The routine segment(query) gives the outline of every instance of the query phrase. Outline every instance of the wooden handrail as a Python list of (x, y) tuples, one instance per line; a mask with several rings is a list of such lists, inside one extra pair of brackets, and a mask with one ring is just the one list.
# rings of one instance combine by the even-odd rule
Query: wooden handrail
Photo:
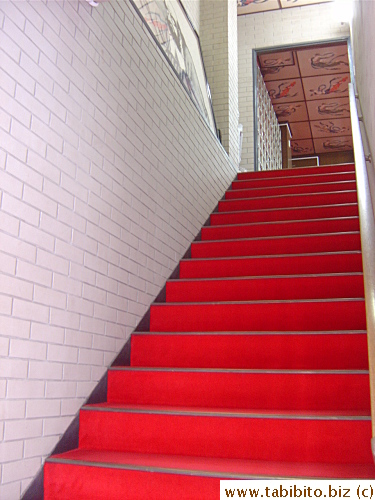
[(350, 109), (352, 129), (354, 154), (358, 196), (360, 226), (364, 282), (367, 331), (368, 347), (370, 382), (370, 391), (372, 422), (372, 438), (371, 443), (374, 458), (375, 456), (375, 231), (374, 210), (371, 199), (375, 199), (375, 192), (371, 198), (370, 185), (365, 156), (362, 143), (361, 133), (357, 110), (356, 98), (353, 85), (349, 84)]

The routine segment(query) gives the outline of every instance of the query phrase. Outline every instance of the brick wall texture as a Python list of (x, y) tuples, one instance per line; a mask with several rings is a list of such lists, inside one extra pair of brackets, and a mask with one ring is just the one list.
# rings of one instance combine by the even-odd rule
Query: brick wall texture
[[(235, 168), (221, 145), (207, 126), (130, 3), (113, 1), (92, 8), (84, 1), (9, 1), (0, 2), (0, 376), (0, 499), (15, 500), (21, 496), (106, 369), (124, 344), (235, 175)], [(195, 23), (199, 22), (199, 10), (195, 9)]]
[(254, 170), (254, 142), (253, 101), (254, 97), (253, 86), (253, 49), (261, 49), (316, 42), (349, 37), (349, 28), (347, 24), (342, 24), (337, 15), (337, 2), (329, 2), (327, 3), (301, 7), (287, 8), (280, 11), (271, 11), (238, 17), (238, 55), (239, 77), (239, 110), (240, 114), (239, 121), (243, 126), (243, 142), (241, 162), (240, 166), (241, 170)]

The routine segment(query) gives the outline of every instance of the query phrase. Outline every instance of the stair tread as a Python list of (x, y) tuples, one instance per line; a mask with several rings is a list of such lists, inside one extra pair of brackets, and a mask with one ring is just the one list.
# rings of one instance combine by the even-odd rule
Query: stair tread
[(109, 403), (105, 402), (83, 406), (81, 410), (86, 411), (105, 411), (131, 413), (145, 413), (163, 415), (195, 416), (200, 417), (210, 416), (230, 418), (247, 418), (278, 419), (309, 420), (371, 420), (371, 415), (360, 410), (358, 411), (353, 410), (317, 411), (302, 411), (290, 410), (278, 411), (263, 409), (220, 408), (206, 407), (173, 406), (157, 405), (131, 404), (119, 403)]
[(259, 240), (277, 240), (284, 239), (288, 240), (297, 238), (300, 239), (312, 238), (327, 237), (335, 237), (341, 235), (359, 235), (361, 231), (341, 231), (332, 233), (329, 232), (321, 233), (289, 235), (263, 236), (259, 237), (234, 238), (230, 239), (214, 240), (210, 240), (194, 241), (193, 244), (196, 245), (212, 244), (224, 242), (228, 243), (233, 242), (254, 240), (258, 241)]
[(313, 174), (308, 175), (307, 173), (303, 173), (300, 175), (286, 177), (282, 175), (278, 176), (261, 178), (261, 177), (256, 178), (252, 179), (250, 178), (242, 180), (238, 178), (234, 180), (232, 184), (242, 185), (240, 183), (245, 183), (263, 181), (268, 182), (269, 180), (271, 184), (272, 181), (282, 180), (286, 182), (290, 181), (291, 179), (302, 180), (302, 182), (311, 179), (315, 180), (315, 178), (332, 179), (337, 176), (347, 177), (351, 180), (355, 180), (355, 171), (349, 170), (350, 171), (336, 172), (325, 172)]
[[(213, 228), (222, 228), (229, 227), (227, 228), (241, 227), (266, 226), (270, 226), (288, 224), (304, 224), (317, 222), (336, 221), (342, 221), (359, 220), (359, 215), (352, 215), (354, 216), (332, 217), (319, 218), (305, 219), (299, 219), (267, 221), (255, 222), (238, 223), (230, 224), (218, 224), (206, 226), (202, 226), (206, 230)], [(222, 211), (221, 214), (225, 214)], [(237, 214), (242, 212), (236, 212)]]
[(360, 255), (362, 251), (358, 250), (350, 250), (344, 251), (331, 251), (308, 253), (286, 254), (259, 255), (242, 255), (228, 256), (206, 257), (183, 258), (180, 262), (192, 262), (212, 260), (218, 261), (227, 260), (234, 260), (257, 259), (266, 259), (298, 257), (312, 256), (314, 257), (326, 255), (331, 255), (329, 256), (338, 255)]
[(288, 304), (315, 303), (360, 302), (364, 302), (364, 297), (348, 297), (343, 298), (331, 298), (297, 299), (276, 299), (268, 300), (270, 299), (252, 300), (227, 300), (203, 301), (198, 303), (189, 301), (185, 302), (161, 302), (153, 303), (151, 307), (163, 307), (191, 305), (193, 306), (216, 305), (222, 306), (228, 304), (228, 305), (235, 304), (243, 305), (250, 304)]
[[(268, 186), (254, 187), (239, 189), (233, 189), (231, 188), (227, 190), (227, 193), (246, 191), (248, 192), (257, 191), (264, 191), (281, 190), (285, 189), (314, 188), (314, 187), (323, 186), (328, 188), (339, 185), (340, 187), (344, 188), (343, 191), (345, 191), (349, 184), (352, 188), (349, 190), (353, 190), (352, 184), (356, 182), (354, 178), (349, 180), (338, 181), (326, 182), (308, 183), (304, 184), (302, 183), (292, 184), (284, 184), (281, 186)], [(326, 192), (325, 190), (321, 192)]]
[(143, 470), (149, 472), (159, 472), (189, 475), (200, 475), (209, 477), (232, 478), (271, 478), (278, 479), (294, 477), (307, 478), (319, 477), (324, 478), (375, 478), (375, 466), (371, 464), (343, 464), (321, 463), (272, 462), (264, 461), (173, 455), (151, 454), (108, 451), (104, 450), (76, 449), (65, 453), (53, 456), (47, 459), (47, 463), (65, 463), (90, 466), (113, 467), (124, 469)]
[(249, 374), (271, 374), (280, 374), (312, 376), (323, 375), (369, 375), (369, 370), (342, 370), (336, 369), (328, 370), (318, 369), (314, 370), (292, 369), (248, 369), (200, 368), (158, 367), (120, 366), (111, 366), (108, 371), (140, 372), (144, 372), (187, 373), (231, 373), (244, 375)]
[(171, 279), (167, 280), (167, 283), (175, 283), (173, 284), (189, 282), (187, 283), (196, 282), (207, 281), (211, 282), (220, 281), (236, 281), (259, 280), (265, 279), (269, 280), (286, 279), (291, 279), (289, 280), (298, 279), (320, 277), (331, 277), (333, 278), (343, 276), (347, 277), (354, 276), (363, 276), (363, 272), (344, 272), (340, 273), (310, 273), (290, 275), (255, 275), (231, 277), (226, 276), (222, 277), (196, 278), (181, 278)]
[(367, 335), (367, 330), (336, 330), (318, 331), (314, 330), (308, 331), (256, 331), (250, 330), (248, 331), (156, 331), (158, 332), (150, 331), (134, 331), (131, 335), (196, 335), (200, 336), (205, 335), (294, 335), (347, 335), (358, 334)]
[(235, 201), (250, 200), (254, 200), (259, 201), (263, 199), (270, 199), (298, 197), (311, 197), (325, 195), (335, 195), (339, 194), (358, 193), (354, 188), (350, 190), (334, 191), (326, 191), (307, 193), (301, 193), (285, 194), (277, 195), (263, 196), (251, 198), (252, 197), (239, 198), (234, 200), (232, 199), (226, 199), (220, 200), (220, 203), (230, 202)]

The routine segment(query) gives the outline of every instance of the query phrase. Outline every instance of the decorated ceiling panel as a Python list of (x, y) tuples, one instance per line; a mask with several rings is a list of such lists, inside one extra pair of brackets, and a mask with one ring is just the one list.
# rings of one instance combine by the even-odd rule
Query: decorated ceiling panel
[(348, 91), (348, 84), (350, 80), (349, 64), (346, 41), (334, 44), (327, 44), (289, 49), (273, 52), (258, 54), (258, 63), (262, 73), (277, 116), (280, 123), (288, 123), (292, 133), (292, 150), (294, 156), (316, 155), (326, 152), (351, 151), (352, 147)]

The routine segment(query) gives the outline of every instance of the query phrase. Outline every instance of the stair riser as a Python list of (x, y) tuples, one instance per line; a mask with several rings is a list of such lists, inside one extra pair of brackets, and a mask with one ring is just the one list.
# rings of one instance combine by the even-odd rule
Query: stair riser
[(279, 170), (272, 170), (252, 172), (240, 172), (238, 175), (238, 180), (259, 179), (267, 179), (281, 176), (285, 178), (298, 176), (305, 175), (309, 175), (313, 176), (317, 174), (322, 174), (337, 173), (348, 172), (352, 173), (356, 170), (353, 164), (341, 164), (343, 165), (324, 166), (314, 167), (298, 168)]
[[(155, 414), (108, 411), (80, 410), (80, 424), (79, 447), (84, 448), (143, 453), (154, 453), (191, 456), (298, 462), (371, 463), (372, 459), (370, 444), (371, 436), (371, 421), (361, 421), (306, 420), (275, 418), (254, 418)], [(358, 442), (369, 443), (367, 448), (358, 446)]]
[(118, 498), (138, 500), (144, 499), (161, 500), (189, 500), (203, 498), (210, 500), (215, 500), (219, 499), (220, 479), (216, 478), (200, 476), (192, 476), (185, 474), (169, 474), (131, 470), (121, 470), (114, 468), (106, 468), (66, 464), (46, 463), (44, 469), (44, 500), (120, 500)]
[(169, 281), (166, 285), (166, 302), (203, 302), (228, 301), (285, 300), (312, 299), (343, 298), (364, 298), (363, 277), (354, 275), (349, 276), (328, 276), (283, 278), (227, 280), (204, 280), (189, 282), (177, 281)]
[(314, 221), (292, 222), (288, 222), (268, 224), (254, 224), (234, 226), (215, 226), (203, 227), (201, 231), (201, 238), (203, 241), (245, 238), (250, 238), (274, 236), (304, 235), (342, 232), (359, 231), (359, 219), (356, 217), (352, 218), (330, 219)]
[(356, 188), (356, 181), (346, 181), (342, 182), (325, 184), (316, 184), (302, 185), (267, 188), (257, 188), (228, 190), (225, 195), (225, 199), (249, 199), (268, 196), (281, 196), (299, 194), (324, 193), (328, 191), (331, 192), (337, 192), (355, 190)]
[(297, 237), (254, 239), (233, 240), (213, 242), (196, 242), (191, 245), (191, 254), (192, 258), (215, 258), (220, 257), (274, 255), (326, 252), (351, 251), (359, 251), (361, 248), (360, 237), (359, 233), (340, 233), (338, 234), (303, 236)]
[(258, 257), (209, 260), (184, 260), (180, 262), (179, 271), (181, 279), (200, 278), (231, 277), (242, 276), (264, 276), (308, 274), (333, 273), (362, 272), (362, 258), (360, 252), (356, 253), (337, 253), (318, 255), (307, 255), (274, 257), (256, 258)]
[(263, 335), (245, 334), (241, 335), (229, 334), (209, 334), (201, 335), (183, 334), (171, 335), (150, 333), (133, 335), (131, 339), (131, 365), (135, 367), (164, 367), (242, 369), (269, 369), (322, 370), (326, 369), (349, 370), (368, 370), (367, 339), (366, 334), (271, 334)]
[(306, 184), (324, 184), (334, 182), (356, 181), (355, 172), (343, 172), (345, 173), (327, 174), (318, 175), (320, 174), (310, 175), (282, 177), (284, 176), (277, 177), (273, 177), (266, 179), (259, 179), (236, 181), (238, 180), (232, 182), (231, 189), (249, 189), (258, 188), (279, 187)]
[(150, 330), (155, 332), (240, 331), (322, 331), (345, 330), (365, 330), (366, 326), (364, 301), (347, 301), (329, 302), (294, 302), (198, 304), (151, 305)]
[(261, 211), (235, 212), (224, 213), (216, 212), (210, 215), (210, 225), (217, 225), (242, 224), (250, 223), (269, 222), (295, 221), (313, 219), (319, 219), (358, 216), (358, 206), (356, 202), (352, 204), (336, 205), (330, 205), (319, 207), (301, 207), (289, 209), (281, 209)]
[(346, 192), (298, 195), (290, 196), (270, 197), (249, 199), (229, 200), (220, 201), (218, 207), (219, 212), (243, 211), (248, 210), (258, 210), (278, 208), (287, 208), (308, 206), (331, 205), (353, 203), (357, 203), (357, 195), (356, 191), (346, 191)]
[(217, 372), (136, 371), (110, 370), (108, 374), (108, 402), (114, 403), (146, 405), (186, 406), (208, 408), (230, 408), (277, 411), (363, 411), (365, 415), (370, 413), (369, 389), (369, 376), (364, 374), (331, 374), (243, 373)]

